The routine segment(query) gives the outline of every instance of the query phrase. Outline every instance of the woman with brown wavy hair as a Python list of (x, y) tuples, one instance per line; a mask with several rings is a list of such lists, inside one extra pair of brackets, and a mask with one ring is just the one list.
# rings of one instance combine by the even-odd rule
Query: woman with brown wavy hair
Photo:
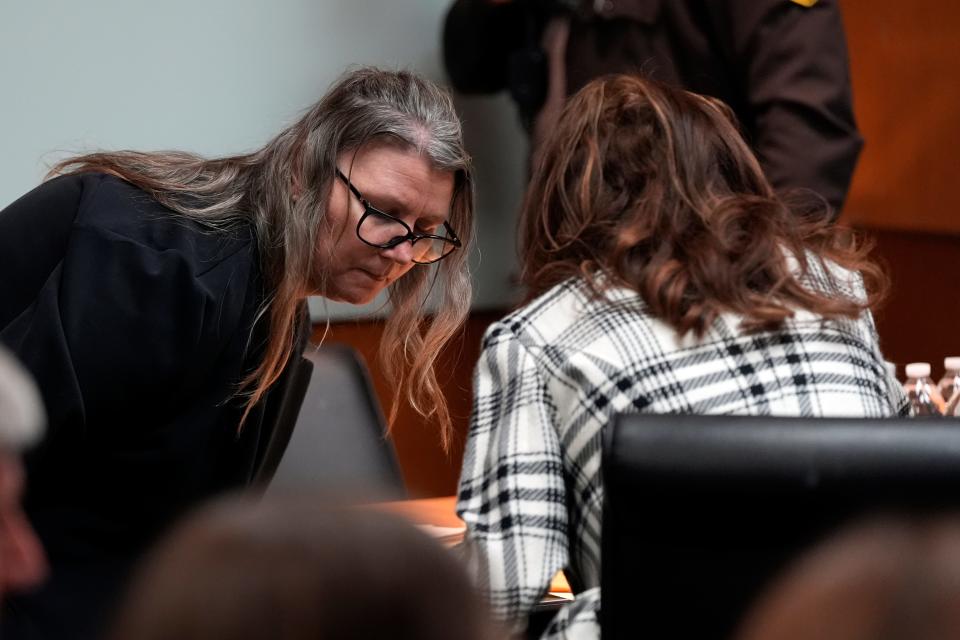
[(488, 329), (476, 374), (474, 408), (460, 482), (458, 511), (468, 525), (467, 541), (478, 575), (499, 615), (520, 624), (547, 589), (553, 574), (564, 569), (578, 598), (551, 623), (547, 636), (598, 637), (602, 487), (600, 465), (602, 430), (615, 414), (627, 412), (823, 416), (887, 416), (906, 410), (905, 398), (887, 374), (869, 309), (883, 289), (884, 278), (846, 231), (832, 225), (817, 207), (791, 208), (776, 196), (722, 103), (638, 77), (619, 75), (592, 81), (568, 102), (550, 141), (543, 147), (525, 198), (520, 222), (522, 278), (527, 290), (526, 304)]
[[(49, 433), (29, 462), (30, 490), (26, 506), (51, 559), (51, 579), (39, 592), (9, 602), (2, 619), (4, 638), (22, 637), (33, 627), (51, 637), (90, 638), (134, 558), (178, 513), (210, 495), (249, 482), (267, 442), (266, 426), (282, 400), (288, 362), (297, 358), (307, 336), (306, 297), (314, 295), (355, 304), (369, 302), (386, 289), (391, 305), (381, 349), (402, 396), (425, 416), (438, 420), (445, 438), (451, 422), (432, 367), (438, 351), (463, 320), (471, 298), (465, 247), (470, 239), (473, 209), (472, 174), (452, 100), (446, 91), (409, 72), (359, 68), (346, 74), (300, 118), (257, 151), (213, 160), (182, 152), (100, 152), (72, 158), (53, 168), (54, 177), (0, 212), (0, 341), (16, 352), (40, 383), (50, 418)], [(424, 303), (433, 288), (441, 291), (433, 321), (423, 322)]]

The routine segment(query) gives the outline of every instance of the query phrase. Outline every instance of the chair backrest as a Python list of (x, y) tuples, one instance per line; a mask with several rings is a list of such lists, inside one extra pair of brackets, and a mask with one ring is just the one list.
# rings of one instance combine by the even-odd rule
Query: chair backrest
[(296, 396), (283, 408), (287, 415), (284, 421), (294, 424), (287, 442), (273, 442), (267, 456), (274, 461), (267, 470), (269, 482), (266, 492), (308, 490), (365, 499), (399, 499), (405, 497), (404, 485), (391, 440), (386, 432), (386, 422), (371, 383), (366, 367), (354, 349), (343, 344), (325, 344), (318, 348), (308, 348), (303, 357), (309, 371), (300, 376), (303, 388), (289, 391), (288, 396)]
[(851, 518), (876, 513), (915, 513), (955, 507), (960, 503), (960, 423), (942, 420), (892, 419), (818, 419), (634, 414), (617, 417), (605, 434), (603, 458), (604, 496), (602, 542), (602, 624), (604, 638), (728, 638), (756, 596), (789, 561)]

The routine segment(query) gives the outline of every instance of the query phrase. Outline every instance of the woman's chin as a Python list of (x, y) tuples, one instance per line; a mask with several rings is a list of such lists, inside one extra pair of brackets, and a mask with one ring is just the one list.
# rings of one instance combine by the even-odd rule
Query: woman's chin
[(333, 302), (344, 303), (354, 305), (364, 305), (374, 301), (384, 287), (379, 287), (374, 289), (360, 288), (333, 291), (327, 294), (319, 294)]
[(360, 270), (349, 271), (349, 277), (339, 280), (327, 281), (325, 287), (316, 286), (312, 295), (323, 297), (330, 301), (355, 305), (363, 305), (374, 301), (379, 294), (388, 286), (389, 280), (371, 277), (367, 272)]

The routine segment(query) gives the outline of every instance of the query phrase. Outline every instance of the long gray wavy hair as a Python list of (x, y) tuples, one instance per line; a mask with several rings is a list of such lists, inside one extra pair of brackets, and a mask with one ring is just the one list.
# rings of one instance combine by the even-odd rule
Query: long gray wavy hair
[[(260, 313), (269, 320), (269, 339), (262, 362), (239, 385), (238, 393), (245, 396), (247, 405), (239, 426), (281, 373), (292, 353), (301, 302), (310, 291), (311, 276), (314, 272), (319, 234), (330, 230), (324, 223), (338, 156), (378, 141), (401, 146), (426, 157), (435, 169), (454, 173), (454, 190), (449, 220), (466, 247), (472, 234), (474, 198), (471, 162), (463, 146), (461, 126), (448, 92), (410, 72), (365, 67), (346, 72), (317, 104), (262, 148), (249, 154), (210, 159), (183, 152), (98, 152), (70, 158), (53, 167), (48, 176), (95, 171), (111, 174), (138, 186), (168, 208), (214, 229), (223, 230), (244, 222), (254, 226), (262, 267), (270, 293)], [(389, 416), (393, 420), (404, 397), (421, 416), (438, 420), (444, 447), (450, 443), (451, 419), (433, 367), (440, 349), (464, 321), (472, 296), (466, 250), (458, 250), (432, 268), (416, 267), (393, 284), (389, 291), (391, 310), (381, 342), (380, 357), (386, 376), (399, 390)], [(440, 301), (430, 321), (424, 322), (424, 304), (436, 280), (441, 281)]]

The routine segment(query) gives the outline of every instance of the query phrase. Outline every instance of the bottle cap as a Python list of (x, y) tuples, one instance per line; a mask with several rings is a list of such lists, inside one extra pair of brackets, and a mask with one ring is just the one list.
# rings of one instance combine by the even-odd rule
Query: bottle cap
[(916, 378), (929, 377), (931, 372), (931, 367), (930, 363), (922, 362), (908, 363), (905, 368), (905, 373), (908, 378)]
[(960, 356), (951, 356), (944, 358), (944, 368), (949, 370), (953, 370), (955, 371), (960, 370)]

